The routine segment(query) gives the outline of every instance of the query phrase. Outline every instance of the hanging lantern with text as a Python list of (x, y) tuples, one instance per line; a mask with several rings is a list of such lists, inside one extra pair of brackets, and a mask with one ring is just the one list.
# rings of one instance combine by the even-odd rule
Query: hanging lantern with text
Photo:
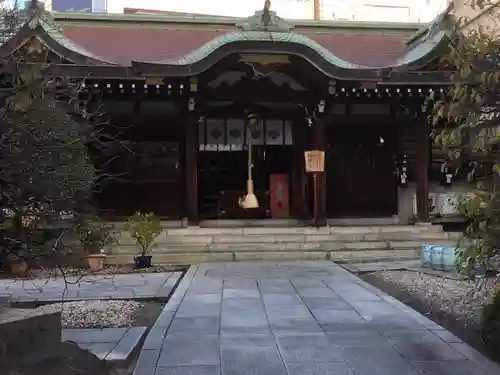
[(305, 168), (307, 173), (319, 173), (324, 172), (325, 156), (324, 151), (314, 150), (309, 151), (305, 151)]
[(318, 187), (317, 178), (318, 174), (323, 173), (325, 169), (325, 152), (318, 150), (313, 150), (304, 152), (305, 160), (305, 168), (307, 173), (311, 173), (313, 177), (314, 191), (313, 190), (314, 198), (314, 217), (315, 225), (319, 228), (318, 203)]

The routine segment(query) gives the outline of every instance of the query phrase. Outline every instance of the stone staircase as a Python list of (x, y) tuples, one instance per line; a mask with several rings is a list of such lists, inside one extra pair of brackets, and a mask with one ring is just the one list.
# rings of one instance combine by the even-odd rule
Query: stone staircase
[[(347, 227), (335, 226), (319, 228), (305, 227), (254, 227), (232, 228), (211, 228), (193, 227), (181, 229), (165, 229), (157, 240), (157, 245), (151, 253), (154, 264), (194, 264), (202, 262), (277, 260), (307, 260), (330, 259), (336, 261), (363, 261), (415, 259), (419, 258), (419, 249), (422, 244), (436, 243), (448, 245), (455, 245), (461, 234), (452, 232), (444, 232), (442, 226), (434, 225), (383, 225), (381, 226), (351, 226)], [(120, 264), (131, 263), (137, 250), (133, 242), (126, 232), (121, 232), (118, 237), (118, 244), (114, 246), (106, 261), (110, 264)]]

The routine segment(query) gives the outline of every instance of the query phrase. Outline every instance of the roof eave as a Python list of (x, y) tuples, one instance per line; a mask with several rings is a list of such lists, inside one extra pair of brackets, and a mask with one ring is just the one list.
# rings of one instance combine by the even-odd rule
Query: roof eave
[(439, 34), (439, 39), (430, 41), (427, 45), (422, 44), (420, 50), (410, 50), (393, 64), (381, 67), (364, 66), (350, 63), (336, 56), (317, 43), (303, 35), (292, 33), (263, 33), (242, 31), (227, 34), (210, 41), (191, 53), (174, 60), (153, 62), (137, 61), (131, 61), (135, 70), (146, 76), (176, 76), (180, 77), (200, 74), (207, 70), (223, 58), (236, 53), (245, 53), (286, 54), (298, 56), (306, 60), (330, 78), (341, 79), (377, 80), (384, 76), (385, 72), (389, 72), (395, 69), (399, 71), (410, 71), (420, 69), (436, 59), (444, 52), (447, 42), (444, 34)]
[[(50, 18), (50, 14), (46, 13), (44, 16), (35, 15), (27, 20), (23, 26), (6, 42), (0, 46), (0, 55), (5, 58), (10, 57), (30, 40), (34, 38), (38, 39), (51, 51), (62, 58), (76, 64), (101, 65), (108, 65), (113, 63), (94, 55), (79, 46), (75, 46), (82, 50), (85, 53), (81, 53), (62, 44), (61, 41), (70, 46), (75, 44), (58, 31), (57, 27)], [(53, 35), (57, 35), (60, 40), (56, 40)]]

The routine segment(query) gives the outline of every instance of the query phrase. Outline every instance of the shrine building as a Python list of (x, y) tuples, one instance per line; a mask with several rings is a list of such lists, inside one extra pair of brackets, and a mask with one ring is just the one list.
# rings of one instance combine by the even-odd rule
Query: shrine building
[[(431, 127), (427, 119), (430, 99), (439, 97), (450, 84), (451, 71), (439, 60), (447, 51), (450, 35), (445, 27), (447, 14), (440, 15), (432, 24), (368, 23), (341, 21), (287, 21), (265, 8), (246, 19), (196, 15), (156, 14), (40, 13), (24, 25), (1, 49), (4, 57), (25, 49), (39, 51), (50, 72), (80, 81), (82, 90), (98, 98), (115, 139), (109, 142), (106, 152), (94, 153), (97, 165), (116, 176), (101, 187), (95, 197), (96, 204), (103, 216), (113, 220), (122, 220), (137, 210), (157, 213), (164, 220), (188, 220), (192, 225), (204, 220), (278, 218), (311, 219), (314, 211), (312, 177), (305, 170), (305, 150), (325, 151), (325, 171), (318, 175), (317, 214), (322, 226), (331, 219), (388, 218), (401, 224), (438, 219), (455, 213), (453, 193), (462, 188), (460, 181), (452, 181), (444, 153), (433, 147), (430, 139)], [(252, 147), (252, 175), (259, 208), (244, 209), (238, 202), (246, 191), (249, 136)], [(253, 119), (252, 128), (248, 130), (250, 115)]]

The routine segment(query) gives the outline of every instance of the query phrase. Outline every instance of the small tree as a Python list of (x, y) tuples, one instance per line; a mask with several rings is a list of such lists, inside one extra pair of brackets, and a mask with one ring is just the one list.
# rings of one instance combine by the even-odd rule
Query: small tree
[(141, 255), (144, 256), (149, 252), (154, 245), (154, 241), (162, 232), (160, 221), (153, 213), (145, 213), (137, 212), (130, 216), (124, 228), (129, 232), (130, 236), (135, 240), (141, 251)]
[[(459, 269), (470, 276), (478, 266), (489, 267), (490, 261), (498, 256), (500, 247), (500, 194), (498, 182), (500, 170), (499, 138), (500, 112), (500, 40), (495, 29), (481, 26), (464, 33), (464, 28), (471, 21), (462, 17), (454, 22), (454, 37), (450, 45), (449, 53), (444, 58), (445, 62), (456, 69), (452, 77), (453, 84), (444, 98), (434, 100), (432, 119), (436, 126), (435, 141), (447, 151), (451, 160), (460, 168), (468, 170), (468, 179), (476, 184), (473, 194), (461, 196), (458, 209), (469, 219), (469, 224), (457, 255)], [(478, 6), (485, 7), (489, 5), (487, 0), (474, 0), (469, 5), (475, 10)], [(500, 25), (500, 19), (495, 24)]]

